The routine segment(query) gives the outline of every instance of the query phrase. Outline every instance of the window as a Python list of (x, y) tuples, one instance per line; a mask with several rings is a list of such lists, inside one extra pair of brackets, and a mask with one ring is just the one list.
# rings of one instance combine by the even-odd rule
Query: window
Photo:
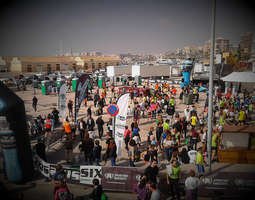
[(84, 70), (87, 70), (88, 68), (88, 63), (85, 62), (84, 65)]
[(32, 65), (27, 65), (27, 72), (32, 72)]
[(56, 64), (56, 71), (60, 71), (60, 64)]
[(105, 64), (105, 67), (109, 66), (108, 65), (107, 61)]
[(98, 67), (101, 68), (102, 64), (101, 66), (101, 63), (98, 63)]
[(76, 63), (73, 63), (72, 66), (73, 70), (76, 70)]
[(51, 72), (51, 64), (47, 64), (47, 72)]
[(119, 66), (119, 62), (118, 63), (117, 61), (116, 66)]
[(95, 63), (92, 63), (92, 69), (96, 68), (95, 67)]

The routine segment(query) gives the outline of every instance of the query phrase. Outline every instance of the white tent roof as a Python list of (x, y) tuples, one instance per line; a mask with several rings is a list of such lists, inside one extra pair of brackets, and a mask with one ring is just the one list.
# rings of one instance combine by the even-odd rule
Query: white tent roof
[(224, 82), (234, 82), (251, 83), (255, 83), (255, 73), (251, 72), (232, 72), (232, 73), (226, 76), (221, 78)]

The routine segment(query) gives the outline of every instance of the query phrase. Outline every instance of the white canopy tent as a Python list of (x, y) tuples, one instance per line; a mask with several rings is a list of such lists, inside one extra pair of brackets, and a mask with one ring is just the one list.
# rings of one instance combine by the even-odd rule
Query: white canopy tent
[(232, 72), (232, 73), (226, 76), (221, 78), (224, 82), (231, 82), (248, 83), (255, 83), (255, 73), (251, 72)]
[(221, 78), (222, 81), (229, 83), (226, 85), (225, 92), (226, 94), (227, 88), (231, 82), (233, 89), (232, 91), (234, 94), (235, 90), (235, 89), (239, 88), (243, 89), (244, 88), (248, 90), (249, 92), (253, 92), (255, 88), (255, 73), (251, 72), (232, 72), (232, 73), (226, 76)]

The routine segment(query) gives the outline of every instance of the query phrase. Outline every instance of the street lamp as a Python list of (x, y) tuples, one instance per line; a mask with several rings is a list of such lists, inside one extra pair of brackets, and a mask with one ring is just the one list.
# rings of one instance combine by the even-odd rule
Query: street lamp
[(213, 117), (212, 119), (213, 109), (213, 84), (214, 66), (214, 59), (215, 35), (215, 24), (216, 6), (216, 0), (212, 0), (212, 15), (211, 34), (211, 40), (210, 59), (210, 65), (209, 84), (209, 96), (208, 115), (208, 131), (207, 140), (208, 158), (209, 170), (211, 173), (211, 150), (212, 132), (212, 125)]

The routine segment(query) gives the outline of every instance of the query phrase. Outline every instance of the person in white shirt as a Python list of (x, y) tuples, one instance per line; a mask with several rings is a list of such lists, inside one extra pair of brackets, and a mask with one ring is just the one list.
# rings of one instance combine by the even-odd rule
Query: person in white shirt
[(184, 113), (187, 121), (189, 121), (190, 111), (189, 106), (188, 106), (184, 109)]
[(160, 200), (160, 192), (157, 188), (157, 187), (156, 183), (150, 183), (150, 184), (149, 188), (152, 193), (151, 192), (151, 196), (150, 200)]
[(200, 178), (195, 177), (195, 173), (194, 170), (191, 169), (189, 173), (189, 176), (186, 178), (185, 183), (186, 199), (187, 200), (197, 200), (198, 188), (201, 183), (202, 182), (198, 179)]
[(89, 137), (90, 138), (93, 140), (93, 143), (96, 137), (95, 133), (92, 131), (88, 131)]
[(194, 163), (195, 165), (196, 161), (196, 155), (197, 151), (193, 150), (190, 150), (188, 153), (188, 155), (190, 159), (190, 163)]

